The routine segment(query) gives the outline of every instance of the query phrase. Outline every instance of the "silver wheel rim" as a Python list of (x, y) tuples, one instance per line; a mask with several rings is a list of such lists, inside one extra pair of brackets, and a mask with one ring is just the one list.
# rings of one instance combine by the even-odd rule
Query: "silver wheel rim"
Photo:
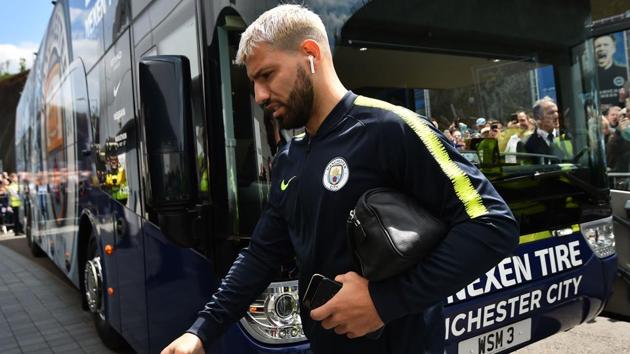
[(104, 315), (102, 299), (103, 293), (103, 287), (102, 270), (100, 261), (100, 257), (97, 256), (90, 260), (86, 264), (84, 278), (85, 294), (88, 306), (91, 312), (98, 314), (104, 320)]

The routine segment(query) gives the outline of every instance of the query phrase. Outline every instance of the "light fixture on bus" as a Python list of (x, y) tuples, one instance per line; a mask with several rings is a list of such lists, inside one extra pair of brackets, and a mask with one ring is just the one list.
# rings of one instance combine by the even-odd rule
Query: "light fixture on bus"
[(592, 250), (598, 258), (603, 258), (615, 254), (615, 242), (613, 228), (612, 216), (605, 218), (580, 224), (581, 232)]
[(268, 344), (277, 344), (298, 342), (306, 340), (301, 323), (299, 308), (298, 281), (275, 282), (271, 283), (267, 289), (251, 304), (247, 313), (240, 321), (244, 329), (258, 341)]

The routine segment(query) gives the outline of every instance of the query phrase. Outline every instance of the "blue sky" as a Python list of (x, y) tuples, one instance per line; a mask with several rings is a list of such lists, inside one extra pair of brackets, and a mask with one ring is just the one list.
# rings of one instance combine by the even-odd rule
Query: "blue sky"
[(50, 0), (0, 0), (0, 70), (7, 70), (4, 65), (7, 60), (11, 61), (7, 71), (14, 72), (18, 71), (18, 64), (20, 56), (26, 58), (29, 68), (33, 58), (32, 52), (37, 51), (52, 12), (53, 6)]

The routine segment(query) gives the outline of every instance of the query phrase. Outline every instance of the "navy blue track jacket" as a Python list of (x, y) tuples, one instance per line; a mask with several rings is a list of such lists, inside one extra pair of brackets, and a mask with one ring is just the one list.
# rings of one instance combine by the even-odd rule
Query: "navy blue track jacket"
[(446, 237), (434, 251), (414, 268), (386, 281), (369, 283), (370, 295), (381, 318), (387, 324), (384, 333), (378, 340), (364, 338), (350, 339), (323, 328), (309, 317), (309, 312), (302, 308), (301, 315), (305, 332), (315, 353), (415, 353), (443, 351), (444, 331), (441, 301), (481, 275), (510, 253), (518, 244), (518, 227), (508, 207), (484, 175), (456, 151), (431, 123), (405, 108), (348, 92), (324, 121), (315, 135), (294, 138), (274, 158), (269, 204), (256, 226), (249, 246), (242, 250), (219, 288), (188, 332), (198, 335), (206, 347), (230, 325), (243, 316), (249, 305), (266, 287), (280, 265), (295, 255), (300, 274), (299, 284), (302, 297), (311, 275), (318, 272), (331, 278), (355, 269), (346, 238), (345, 224), (349, 213), (362, 193), (374, 187), (392, 187), (414, 196), (422, 205), (445, 223), (450, 229)]

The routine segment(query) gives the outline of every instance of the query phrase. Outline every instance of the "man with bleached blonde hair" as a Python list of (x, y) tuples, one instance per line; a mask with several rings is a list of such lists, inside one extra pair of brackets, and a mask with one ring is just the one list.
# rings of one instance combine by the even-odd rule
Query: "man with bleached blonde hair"
[[(315, 309), (300, 308), (303, 329), (314, 353), (377, 354), (443, 352), (445, 332), (442, 305), (443, 300), (486, 272), (512, 251), (518, 242), (518, 228), (508, 207), (481, 172), (459, 153), (429, 121), (404, 108), (354, 94), (343, 86), (335, 71), (324, 25), (316, 14), (299, 5), (281, 5), (264, 13), (243, 32), (236, 60), (245, 66), (253, 87), (256, 101), (285, 128), (305, 127), (307, 133), (286, 143), (274, 157), (268, 204), (253, 232), (249, 246), (243, 249), (214, 294), (187, 333), (171, 343), (162, 353), (201, 353), (210, 348), (226, 329), (244, 315), (252, 301), (261, 293), (286, 261), (295, 258), (299, 271), (299, 288), (302, 297), (312, 275), (317, 273), (340, 282), (342, 287), (331, 299)], [(359, 274), (346, 238), (346, 219), (360, 196), (369, 189), (385, 186), (396, 188), (410, 195), (442, 221), (448, 230), (442, 242), (421, 262), (397, 275), (382, 281), (370, 281)], [(367, 334), (381, 333), (380, 337)]]

